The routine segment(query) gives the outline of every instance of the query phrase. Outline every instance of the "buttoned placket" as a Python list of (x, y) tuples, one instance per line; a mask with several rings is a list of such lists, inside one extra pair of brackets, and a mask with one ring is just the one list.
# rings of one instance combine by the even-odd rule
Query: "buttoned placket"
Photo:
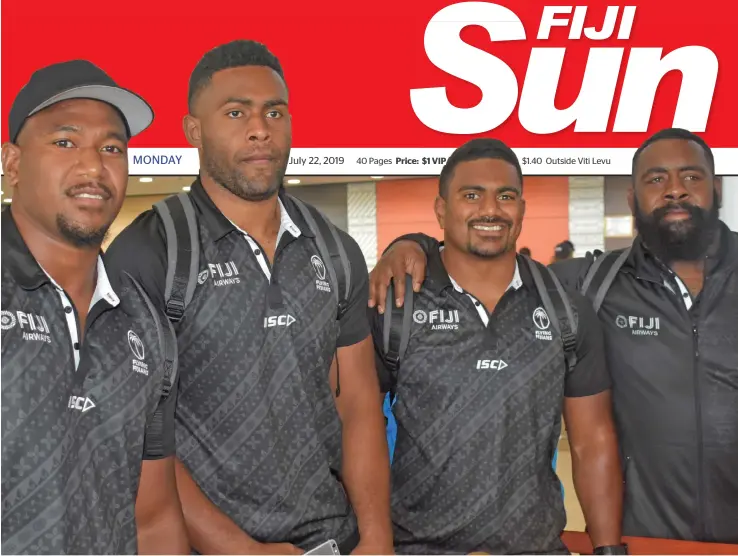
[[(231, 223), (241, 235), (245, 238), (258, 262), (262, 271), (271, 284), (272, 276), (268, 260), (262, 249), (256, 241), (245, 231), (240, 228), (231, 221)], [(289, 232), (295, 239), (301, 235), (300, 229), (293, 222), (280, 199), (278, 199), (280, 212), (280, 227), (278, 233), (276, 245), (278, 245), (285, 231)]]
[[(73, 352), (75, 366), (75, 370), (79, 367), (80, 355), (79, 329), (76, 314), (72, 303), (64, 290), (42, 266), (42, 269), (49, 279), (59, 295), (65, 315), (65, 317)], [(117, 306), (120, 301), (118, 297), (112, 288), (105, 270), (102, 258), (98, 255), (97, 268), (97, 277), (95, 289), (88, 310), (88, 315), (97, 302), (105, 300), (112, 306)]]

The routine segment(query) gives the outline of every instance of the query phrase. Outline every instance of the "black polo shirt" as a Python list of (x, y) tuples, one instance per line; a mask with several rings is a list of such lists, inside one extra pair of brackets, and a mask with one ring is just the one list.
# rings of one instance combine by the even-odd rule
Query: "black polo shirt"
[(97, 290), (87, 317), (82, 345), (78, 342), (77, 309), (32, 257), (16, 226), (9, 209), (2, 211), (2, 550), (4, 554), (137, 553), (135, 509), (142, 459), (158, 459), (174, 453), (174, 388), (162, 403), (165, 368), (165, 334), (170, 334), (170, 346), (175, 345), (171, 327), (131, 277), (106, 271), (101, 259), (98, 264)]
[[(526, 265), (519, 261), (512, 283), (491, 314), (471, 295), (462, 291), (447, 274), (437, 247), (429, 256), (426, 277), (420, 292), (415, 295), (412, 329), (406, 354), (396, 377), (396, 400), (393, 411), (397, 421), (397, 436), (392, 471), (392, 513), (396, 546), (399, 553), (548, 553), (566, 551), (559, 537), (567, 521), (559, 481), (550, 463), (559, 438), (564, 397), (590, 396), (608, 390), (610, 383), (603, 359), (601, 330), (593, 310), (580, 295), (570, 295), (578, 326), (576, 367), (567, 374), (563, 346), (541, 302)], [(377, 348), (383, 343), (383, 317), (374, 312), (373, 332)], [(391, 379), (385, 366), (379, 365), (380, 381), (386, 390)]]
[[(721, 223), (718, 235), (705, 260), (706, 274), (702, 292), (694, 298), (674, 273), (651, 253), (640, 237), (635, 239), (630, 253), (604, 299), (598, 315), (605, 333), (605, 350), (613, 382), (613, 404), (623, 457), (625, 477), (624, 535), (731, 543), (738, 543), (738, 235)], [(580, 288), (593, 259), (589, 256), (551, 265), (566, 287)]]
[[(280, 193), (282, 224), (273, 263), (268, 262), (256, 241), (238, 229), (218, 210), (197, 179), (189, 192), (196, 211), (201, 248), (200, 277), (192, 302), (176, 326), (182, 371), (176, 421), (177, 453), (207, 496), (248, 534), (261, 542), (291, 542), (306, 550), (331, 538), (343, 544), (356, 535), (356, 520), (340, 480), (341, 454), (341, 425), (329, 383), (329, 369), (338, 347), (353, 345), (370, 335), (365, 306), (368, 298), (367, 266), (357, 243), (344, 232), (338, 231), (350, 260), (352, 289), (348, 311), (337, 321), (337, 303), (332, 290), (338, 285), (328, 282), (313, 235), (284, 189)], [(140, 281), (154, 300), (163, 308), (167, 257), (165, 230), (154, 210), (144, 213), (116, 238), (107, 254), (116, 267), (127, 270)]]

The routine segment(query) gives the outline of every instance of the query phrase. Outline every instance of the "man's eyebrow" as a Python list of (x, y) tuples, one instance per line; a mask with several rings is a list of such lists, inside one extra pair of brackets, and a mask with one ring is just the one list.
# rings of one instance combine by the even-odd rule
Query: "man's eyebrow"
[[(239, 97), (228, 97), (223, 103), (223, 105), (232, 104), (238, 104), (251, 107), (256, 103), (251, 99)], [(264, 107), (270, 108), (276, 106), (286, 105), (288, 104), (286, 100), (281, 98), (274, 98), (264, 102)]]
[[(668, 173), (669, 171), (667, 168), (659, 166), (655, 166), (646, 169), (641, 175), (641, 178), (644, 178), (651, 174), (660, 173)], [(703, 173), (707, 173), (707, 169), (699, 165), (686, 165), (678, 168), (678, 172), (693, 171), (697, 171)]]
[[(77, 125), (69, 124), (59, 124), (54, 126), (51, 133), (64, 132), (79, 133), (83, 131), (83, 127)], [(120, 132), (111, 130), (104, 135), (104, 140), (111, 139), (115, 139), (123, 143), (127, 143), (128, 139), (125, 133)]]

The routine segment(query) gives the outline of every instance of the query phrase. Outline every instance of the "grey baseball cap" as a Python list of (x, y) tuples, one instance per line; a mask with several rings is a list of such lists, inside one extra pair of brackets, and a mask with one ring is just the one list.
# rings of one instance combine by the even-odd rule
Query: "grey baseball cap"
[(105, 102), (117, 109), (123, 117), (130, 138), (147, 129), (155, 117), (151, 106), (140, 96), (119, 86), (100, 68), (87, 60), (73, 60), (48, 66), (34, 72), (29, 81), (20, 91), (14, 101), (9, 114), (9, 139), (14, 142), (27, 119), (40, 111), (61, 101), (72, 99), (92, 99)]

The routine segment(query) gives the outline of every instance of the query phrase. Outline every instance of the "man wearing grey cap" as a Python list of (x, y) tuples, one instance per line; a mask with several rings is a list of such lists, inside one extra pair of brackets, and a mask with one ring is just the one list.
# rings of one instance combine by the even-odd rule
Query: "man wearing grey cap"
[(176, 344), (167, 317), (157, 312), (139, 284), (127, 274), (107, 273), (100, 246), (124, 199), (128, 176), (127, 141), (151, 124), (154, 112), (140, 96), (117, 86), (103, 71), (87, 61), (77, 60), (48, 66), (34, 73), (15, 99), (9, 115), (10, 141), (1, 147), (6, 186), (13, 188), (13, 204), (2, 213), (2, 554), (63, 554), (188, 553), (189, 546), (177, 492), (173, 464), (173, 418), (177, 379)]

